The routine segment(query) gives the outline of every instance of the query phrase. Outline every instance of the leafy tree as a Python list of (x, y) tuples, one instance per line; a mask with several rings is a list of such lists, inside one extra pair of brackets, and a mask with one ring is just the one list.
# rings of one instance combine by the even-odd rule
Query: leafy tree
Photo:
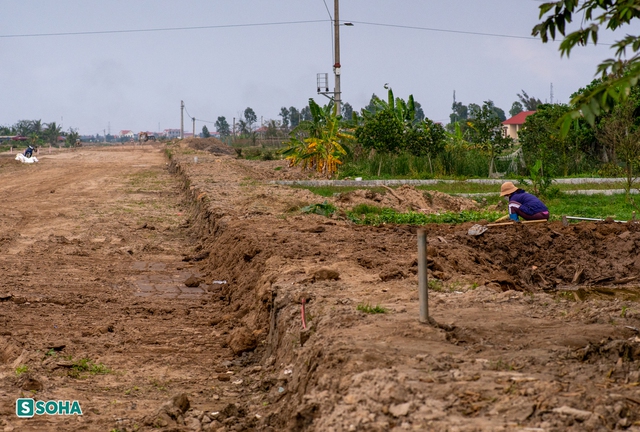
[(511, 109), (509, 111), (510, 116), (513, 117), (520, 113), (524, 111), (524, 109), (523, 104), (519, 101), (515, 101), (512, 105)]
[[(632, 25), (640, 16), (640, 0), (563, 0), (539, 5), (541, 22), (533, 28), (532, 34), (540, 37), (543, 43), (556, 39), (556, 32), (563, 36), (559, 49), (562, 56), (568, 56), (577, 45), (586, 46), (590, 41), (595, 45), (598, 40), (600, 27), (605, 26), (608, 30), (615, 31), (627, 25)], [(567, 133), (573, 120), (583, 116), (592, 125), (596, 123), (596, 118), (601, 112), (613, 109), (617, 103), (626, 99), (640, 78), (640, 36), (628, 34), (610, 46), (615, 50), (615, 57), (605, 60), (598, 65), (597, 72), (602, 77), (602, 82), (586, 92), (582, 93), (571, 99), (572, 110), (563, 117), (562, 132)], [(578, 29), (566, 35), (566, 24), (571, 23), (575, 13), (582, 22)], [(627, 50), (633, 54), (626, 61)]]
[(311, 110), (310, 110), (309, 106), (305, 106), (300, 112), (301, 116), (301, 119), (305, 121), (309, 121), (312, 120)]
[(511, 138), (504, 137), (502, 131), (502, 122), (496, 110), (493, 102), (489, 100), (484, 102), (482, 107), (470, 109), (470, 116), (467, 122), (470, 134), (470, 141), (479, 149), (487, 154), (489, 158), (489, 175), (492, 176), (494, 172), (495, 158), (503, 152), (512, 142)]
[(374, 115), (377, 110), (378, 112), (378, 108), (376, 105), (376, 101), (379, 100), (379, 99), (375, 93), (373, 93), (371, 98), (369, 104), (364, 107), (363, 110), (368, 112)]
[(288, 148), (282, 153), (289, 161), (291, 166), (302, 164), (303, 169), (312, 169), (328, 177), (332, 177), (337, 170), (337, 166), (342, 163), (340, 159), (347, 154), (347, 144), (354, 137), (340, 128), (340, 119), (333, 101), (324, 107), (320, 107), (313, 99), (309, 99), (309, 106), (313, 120), (301, 122), (298, 128), (309, 136), (301, 141), (297, 136), (297, 130), (291, 133)]
[[(365, 149), (374, 150), (379, 153), (393, 153), (403, 150), (417, 156), (427, 155), (431, 162), (431, 157), (443, 149), (445, 144), (445, 133), (444, 128), (428, 119), (421, 121), (416, 121), (416, 107), (412, 94), (406, 102), (400, 98), (394, 98), (392, 90), (388, 88), (388, 98), (386, 102), (374, 96), (373, 103), (373, 113), (367, 109), (362, 110), (364, 123), (356, 128), (355, 134), (358, 141)], [(381, 165), (381, 160), (377, 173), (380, 175)]]
[(347, 102), (342, 105), (341, 111), (342, 109), (342, 118), (348, 120), (352, 119), (353, 113), (353, 109), (352, 105)]
[(74, 147), (76, 144), (76, 142), (79, 138), (80, 137), (78, 132), (77, 129), (72, 128), (68, 128), (70, 129), (66, 135), (66, 144), (70, 147)]
[(283, 118), (282, 119), (282, 125), (285, 130), (289, 129), (290, 119), (290, 115), (289, 110), (285, 107), (281, 107), (280, 113), (278, 115)]
[(222, 138), (223, 137), (227, 137), (231, 135), (231, 132), (229, 124), (224, 116), (219, 116), (216, 121), (215, 124), (216, 130)]
[(544, 178), (551, 178), (557, 174), (567, 176), (571, 171), (578, 172), (578, 166), (585, 155), (585, 151), (592, 145), (595, 138), (592, 130), (583, 120), (579, 120), (577, 125), (572, 129), (568, 135), (562, 135), (558, 121), (570, 110), (569, 106), (562, 104), (540, 104), (535, 114), (528, 116), (522, 129), (519, 133), (519, 140), (522, 146), (525, 163), (531, 167), (540, 160), (540, 175)]
[(203, 138), (207, 138), (211, 137), (211, 135), (209, 131), (207, 126), (205, 124), (202, 129), (202, 134)]
[(420, 103), (416, 101), (414, 102), (415, 108), (415, 120), (416, 122), (420, 122), (424, 120), (425, 119), (425, 115)]
[(266, 138), (276, 138), (278, 135), (278, 131), (280, 127), (280, 125), (278, 121), (274, 120), (269, 120), (267, 123), (267, 129), (265, 135)]
[(257, 116), (252, 108), (248, 107), (244, 110), (244, 118), (250, 131), (253, 130), (253, 126), (257, 121)]
[(242, 119), (239, 119), (238, 124), (238, 132), (240, 136), (246, 136), (250, 134), (250, 131), (249, 124), (246, 120)]
[(468, 117), (468, 108), (460, 102), (456, 102), (454, 101), (452, 105), (452, 113), (450, 116), (450, 124), (454, 124), (458, 122), (464, 122)]
[(522, 94), (517, 94), (517, 95), (519, 99), (526, 111), (534, 111), (536, 110), (538, 105), (542, 104), (541, 100), (534, 97), (530, 97), (524, 90), (522, 90)]
[(289, 115), (291, 127), (294, 128), (299, 124), (301, 120), (301, 116), (300, 111), (296, 108), (292, 106), (289, 109)]
[(634, 114), (638, 104), (637, 97), (640, 92), (636, 91), (634, 97), (628, 99), (623, 102), (618, 104), (612, 109), (611, 114), (602, 119), (598, 127), (597, 135), (598, 139), (604, 142), (611, 150), (614, 160), (621, 159), (624, 164), (625, 180), (625, 190), (628, 197), (637, 177), (637, 169), (640, 165), (640, 119)]

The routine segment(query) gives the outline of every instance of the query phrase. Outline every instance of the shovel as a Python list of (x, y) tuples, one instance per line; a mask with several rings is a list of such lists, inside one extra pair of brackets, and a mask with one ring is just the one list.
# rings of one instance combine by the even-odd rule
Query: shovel
[(526, 220), (518, 222), (515, 221), (501, 222), (510, 218), (507, 216), (499, 219), (494, 223), (489, 224), (485, 225), (476, 224), (471, 227), (468, 232), (468, 235), (475, 236), (481, 235), (489, 229), (489, 227), (504, 226), (519, 224), (545, 223), (549, 221), (545, 219), (539, 220)]

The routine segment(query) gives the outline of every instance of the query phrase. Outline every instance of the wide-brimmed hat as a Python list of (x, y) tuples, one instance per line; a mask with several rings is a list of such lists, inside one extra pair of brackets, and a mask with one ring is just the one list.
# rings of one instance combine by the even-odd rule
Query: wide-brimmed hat
[(506, 182), (502, 184), (500, 196), (504, 196), (509, 195), (517, 191), (519, 189), (511, 182)]

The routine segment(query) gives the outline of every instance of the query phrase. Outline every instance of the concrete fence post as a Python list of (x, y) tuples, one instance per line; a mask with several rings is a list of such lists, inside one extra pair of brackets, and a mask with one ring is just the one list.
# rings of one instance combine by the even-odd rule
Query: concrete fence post
[(423, 229), (419, 229), (418, 232), (418, 278), (420, 317), (420, 323), (429, 323), (428, 300), (428, 286), (427, 263), (427, 244), (426, 231)]

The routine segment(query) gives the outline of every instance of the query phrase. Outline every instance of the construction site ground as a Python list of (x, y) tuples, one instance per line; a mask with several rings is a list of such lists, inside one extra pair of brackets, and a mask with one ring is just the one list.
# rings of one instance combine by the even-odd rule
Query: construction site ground
[[(640, 430), (640, 225), (614, 222), (492, 227), (479, 237), (466, 234), (472, 224), (428, 226), (429, 309), (434, 325), (419, 323), (416, 226), (359, 226), (343, 216), (346, 210), (363, 203), (429, 212), (454, 211), (478, 206), (474, 201), (402, 187), (384, 193), (361, 190), (326, 199), (339, 209), (332, 217), (302, 213), (299, 209), (325, 200), (307, 191), (269, 182), (307, 177), (284, 162), (239, 160), (226, 148), (181, 144), (69, 149), (39, 156), (40, 162), (24, 166), (7, 154), (0, 155), (0, 431), (281, 431), (581, 431)], [(16, 416), (16, 398), (79, 401), (83, 415), (36, 415), (29, 419)]]

